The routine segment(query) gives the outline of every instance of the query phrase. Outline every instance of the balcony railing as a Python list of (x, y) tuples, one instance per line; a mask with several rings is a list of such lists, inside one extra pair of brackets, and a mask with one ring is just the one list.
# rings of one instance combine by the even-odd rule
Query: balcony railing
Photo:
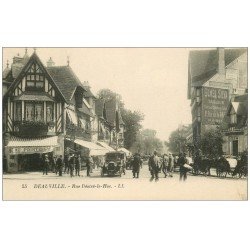
[(14, 121), (14, 133), (24, 137), (31, 137), (46, 136), (48, 132), (48, 126), (53, 126), (55, 125), (44, 123), (46, 122), (38, 121)]

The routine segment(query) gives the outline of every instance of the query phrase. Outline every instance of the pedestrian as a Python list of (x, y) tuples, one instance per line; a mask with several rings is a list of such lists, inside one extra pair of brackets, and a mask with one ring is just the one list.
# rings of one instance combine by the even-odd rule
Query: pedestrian
[(64, 156), (64, 173), (70, 174), (69, 173), (69, 157), (66, 153)]
[(49, 163), (49, 159), (47, 153), (44, 158), (44, 162), (43, 166), (44, 164), (43, 171), (43, 176), (44, 174), (48, 175)]
[(155, 150), (154, 153), (149, 159), (148, 166), (149, 164), (149, 170), (151, 174), (151, 178), (150, 181), (153, 181), (155, 178), (155, 181), (158, 181), (159, 179), (158, 175), (160, 167), (160, 160), (158, 156), (157, 157), (157, 153)]
[(53, 163), (55, 171), (56, 176), (59, 171), (58, 167), (56, 163), (57, 162), (57, 158), (55, 155), (53, 158)]
[(180, 181), (186, 181), (187, 177), (187, 175), (188, 169), (184, 167), (186, 166), (183, 165), (187, 164), (187, 160), (186, 155), (185, 153), (182, 154), (181, 152), (180, 155), (178, 159), (178, 164), (180, 168)]
[(86, 158), (86, 164), (87, 172), (87, 176), (90, 176), (91, 166), (91, 157), (90, 156)]
[(162, 172), (164, 173), (165, 177), (166, 178), (168, 174), (168, 155), (166, 154), (164, 154), (162, 158)]
[(132, 162), (133, 168), (132, 170), (133, 174), (133, 178), (139, 178), (139, 175), (140, 169), (142, 165), (142, 161), (140, 156), (137, 152), (137, 154), (135, 154)]
[(77, 176), (80, 176), (81, 160), (81, 158), (80, 153), (76, 159), (75, 171), (75, 175)]
[(69, 166), (70, 176), (73, 177), (74, 176), (73, 173), (75, 166), (75, 157), (73, 153), (71, 156), (70, 154), (69, 161)]
[(170, 177), (173, 177), (172, 172), (173, 174), (174, 166), (174, 159), (171, 153), (169, 153), (168, 164), (168, 172)]
[(57, 158), (56, 163), (56, 168), (59, 173), (59, 176), (62, 176), (63, 164), (63, 162), (62, 155), (61, 155)]

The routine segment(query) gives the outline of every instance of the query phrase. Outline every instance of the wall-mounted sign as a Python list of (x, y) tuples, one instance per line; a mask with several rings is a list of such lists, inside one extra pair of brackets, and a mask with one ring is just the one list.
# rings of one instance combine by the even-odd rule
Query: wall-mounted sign
[(25, 154), (43, 153), (53, 152), (51, 151), (53, 151), (53, 147), (51, 146), (43, 146), (35, 147), (29, 146), (31, 147), (9, 147), (9, 153), (10, 155)]
[(203, 87), (202, 90), (202, 124), (216, 125), (221, 124), (222, 121), (225, 115), (229, 101), (229, 91), (228, 89), (224, 89), (208, 87)]

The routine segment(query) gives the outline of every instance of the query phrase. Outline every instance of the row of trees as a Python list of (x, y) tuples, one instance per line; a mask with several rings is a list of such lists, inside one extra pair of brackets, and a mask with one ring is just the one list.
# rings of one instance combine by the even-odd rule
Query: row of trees
[(162, 143), (156, 136), (156, 130), (147, 129), (143, 130), (141, 124), (144, 119), (144, 115), (139, 111), (133, 111), (126, 108), (124, 103), (122, 99), (122, 96), (114, 92), (109, 89), (102, 89), (98, 92), (97, 97), (105, 100), (109, 100), (115, 98), (118, 102), (121, 112), (122, 118), (125, 124), (126, 129), (124, 135), (124, 144), (125, 148), (130, 149), (133, 153), (137, 152), (145, 154), (151, 154), (155, 150), (161, 151), (163, 147)]

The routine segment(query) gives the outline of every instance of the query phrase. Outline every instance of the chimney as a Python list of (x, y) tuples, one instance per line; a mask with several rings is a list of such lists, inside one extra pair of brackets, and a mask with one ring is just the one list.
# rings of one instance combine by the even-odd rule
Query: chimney
[(55, 64), (51, 57), (50, 57), (48, 61), (47, 62), (47, 67), (53, 67)]
[(218, 57), (218, 74), (220, 75), (224, 75), (225, 77), (225, 49), (223, 48), (219, 48), (217, 49)]
[(18, 55), (13, 57), (13, 64), (18, 63), (22, 63), (23, 58), (21, 57), (20, 56), (18, 52)]

